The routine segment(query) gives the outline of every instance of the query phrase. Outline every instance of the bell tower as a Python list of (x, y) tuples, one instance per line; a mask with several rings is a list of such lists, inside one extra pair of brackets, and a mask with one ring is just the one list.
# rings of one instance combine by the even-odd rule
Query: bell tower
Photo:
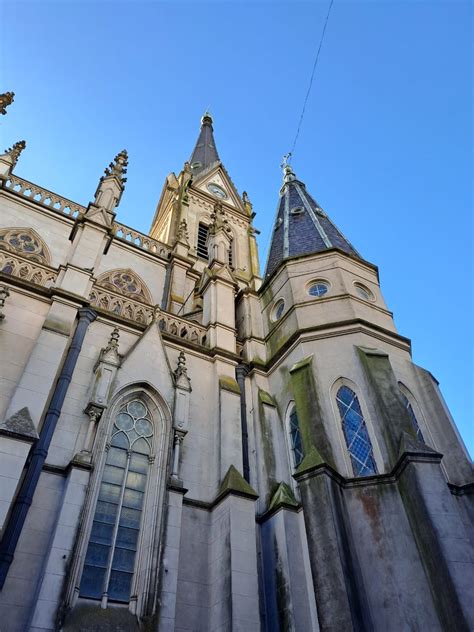
[(172, 173), (167, 177), (150, 230), (150, 236), (170, 245), (173, 249), (168, 296), (164, 300), (163, 306), (183, 315), (198, 309), (199, 301), (197, 286), (203, 271), (210, 265), (214, 255), (210, 251), (211, 241), (215, 243), (215, 216), (225, 217), (227, 246), (220, 241), (220, 260), (225, 249), (225, 263), (231, 272), (239, 288), (258, 288), (261, 283), (256, 241), (257, 232), (251, 223), (255, 214), (247, 194), (239, 194), (220, 158), (215, 144), (212, 115), (206, 111), (201, 120), (201, 126), (197, 141), (190, 158), (184, 165), (178, 176)]

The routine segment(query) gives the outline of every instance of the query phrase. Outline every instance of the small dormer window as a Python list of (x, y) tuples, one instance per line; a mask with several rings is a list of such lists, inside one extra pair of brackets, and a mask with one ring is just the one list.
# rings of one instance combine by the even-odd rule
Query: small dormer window
[(202, 165), (202, 163), (198, 161), (196, 161), (191, 164), (191, 169), (194, 170), (199, 169)]
[(290, 215), (300, 215), (304, 213), (304, 211), (303, 207), (299, 206), (300, 207), (295, 207), (291, 209), (290, 213), (292, 214)]

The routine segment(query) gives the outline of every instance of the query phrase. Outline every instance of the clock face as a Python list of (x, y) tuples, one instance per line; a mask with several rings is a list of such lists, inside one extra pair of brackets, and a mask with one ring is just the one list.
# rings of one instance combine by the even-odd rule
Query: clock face
[(225, 191), (218, 185), (214, 183), (210, 183), (207, 187), (210, 192), (217, 197), (221, 198), (222, 199), (226, 199), (227, 195)]

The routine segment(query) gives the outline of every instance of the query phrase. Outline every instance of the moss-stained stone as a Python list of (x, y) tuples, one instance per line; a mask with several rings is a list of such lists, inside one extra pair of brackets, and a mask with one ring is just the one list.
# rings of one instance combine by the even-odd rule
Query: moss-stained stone
[(275, 510), (281, 507), (299, 507), (299, 503), (297, 502), (291, 489), (286, 483), (281, 481), (272, 496), (269, 507), (269, 510)]
[(100, 601), (96, 604), (88, 604), (82, 603), (77, 605), (68, 614), (62, 629), (65, 632), (136, 632), (140, 629), (137, 618), (125, 607), (109, 607), (103, 610), (100, 606)]
[(324, 463), (324, 461), (317, 449), (313, 445), (305, 456), (296, 470), (295, 475), (302, 474)]
[(271, 406), (277, 407), (275, 401), (271, 395), (265, 391), (261, 389), (259, 389), (259, 399), (261, 402)]
[(319, 399), (313, 373), (313, 356), (309, 356), (294, 365), (290, 370), (292, 390), (301, 433), (304, 455), (309, 454), (313, 448), (320, 456), (321, 460), (335, 467), (332, 449), (323, 421)]
[(399, 449), (399, 457), (406, 453), (424, 453), (434, 455), (438, 453), (435, 450), (431, 448), (424, 443), (420, 441), (415, 437), (413, 435), (403, 431), (400, 436)]
[(240, 388), (236, 380), (230, 376), (221, 375), (219, 378), (219, 386), (221, 389), (229, 391), (240, 395)]
[(380, 423), (376, 426), (376, 431), (382, 434), (382, 449), (385, 448), (388, 453), (389, 467), (393, 467), (399, 456), (400, 438), (403, 432), (416, 438), (412, 424), (402, 400), (398, 383), (387, 354), (376, 349), (371, 349), (364, 347), (356, 347), (370, 384), (381, 415)]
[(230, 493), (235, 493), (258, 499), (258, 495), (254, 490), (235, 467), (236, 466), (231, 465), (224, 478), (219, 489), (217, 498), (220, 499)]
[(31, 441), (38, 439), (38, 434), (36, 430), (27, 407), (24, 407), (12, 415), (10, 417), (0, 424), (0, 434), (12, 435), (13, 436)]

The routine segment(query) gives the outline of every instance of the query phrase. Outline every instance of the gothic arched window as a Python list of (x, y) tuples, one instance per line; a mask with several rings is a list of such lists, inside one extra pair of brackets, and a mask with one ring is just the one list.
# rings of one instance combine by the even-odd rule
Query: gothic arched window
[(424, 439), (415, 414), (412, 406), (405, 394), (400, 390), (400, 393), (406, 409), (414, 430), (416, 434), (417, 439), (422, 442), (425, 443)]
[(112, 290), (129, 298), (150, 304), (152, 304), (152, 297), (144, 281), (135, 273), (129, 269), (116, 269), (105, 273), (100, 276), (97, 281), (97, 285)]
[(50, 264), (51, 260), (49, 251), (45, 243), (33, 229), (29, 228), (5, 228), (0, 230), (0, 249), (19, 254), (32, 260), (44, 264)]
[(376, 474), (377, 470), (370, 439), (357, 395), (348, 387), (344, 385), (340, 387), (337, 392), (336, 399), (341, 418), (344, 435), (348, 450), (350, 455), (354, 473), (355, 476), (364, 476)]
[(303, 459), (304, 455), (303, 451), (301, 433), (298, 419), (295, 406), (292, 407), (289, 417), (289, 429), (290, 433), (291, 447), (293, 452), (295, 468), (296, 466), (297, 468)]
[(154, 431), (150, 412), (145, 402), (140, 398), (135, 398), (120, 407), (115, 417), (100, 487), (80, 585), (80, 596), (105, 602), (109, 601), (129, 603), (136, 553), (137, 553), (151, 449), (151, 442)]

